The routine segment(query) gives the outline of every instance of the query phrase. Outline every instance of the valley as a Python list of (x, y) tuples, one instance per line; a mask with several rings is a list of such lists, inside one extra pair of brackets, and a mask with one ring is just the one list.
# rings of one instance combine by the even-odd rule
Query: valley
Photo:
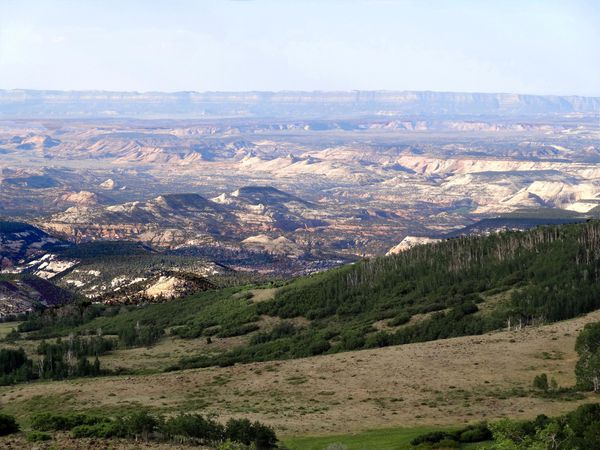
[(462, 115), (422, 118), (351, 117), (347, 121), (302, 119), (287, 121), (258, 118), (179, 120), (6, 120), (0, 123), (0, 215), (11, 220), (23, 220), (67, 241), (134, 240), (164, 250), (214, 256), (213, 261), (243, 269), (287, 275), (307, 273), (362, 258), (384, 254), (408, 236), (438, 238), (484, 219), (515, 214), (580, 220), (599, 215), (600, 195), (599, 148), (600, 130), (593, 114), (581, 113), (575, 118), (569, 115), (482, 116)]
[(199, 0), (153, 1), (0, 0), (0, 450), (599, 450), (600, 442), (600, 29), (600, 1), (296, 0)]
[[(504, 420), (529, 421), (543, 413), (553, 418), (598, 401), (580, 361), (590, 357), (578, 343), (589, 327), (600, 322), (599, 270), (600, 252), (600, 130), (594, 110), (597, 99), (538, 97), (373, 94), (368, 102), (330, 93), (317, 100), (331, 109), (322, 116), (314, 114), (314, 93), (293, 101), (285, 96), (188, 97), (188, 110), (178, 118), (181, 96), (147, 95), (157, 104), (140, 105), (141, 97), (50, 97), (42, 92), (22, 94), (41, 111), (50, 106), (56, 115), (0, 116), (0, 407), (26, 431), (0, 442), (20, 449), (26, 439), (48, 439), (46, 446), (125, 446), (145, 432), (144, 448), (168, 448), (179, 443), (216, 448), (228, 440), (274, 449), (273, 436), (289, 449), (379, 448), (440, 448), (434, 440), (419, 447), (418, 439), (452, 437), (452, 447), (471, 449), (497, 438), (495, 426)], [(82, 105), (93, 109), (107, 101), (115, 111), (137, 111), (132, 117), (121, 115), (84, 117)], [(20, 101), (3, 90), (0, 101), (9, 110)]]

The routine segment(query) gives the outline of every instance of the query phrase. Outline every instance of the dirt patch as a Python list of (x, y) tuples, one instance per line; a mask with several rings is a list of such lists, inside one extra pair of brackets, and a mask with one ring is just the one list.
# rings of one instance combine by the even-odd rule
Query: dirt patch
[(249, 291), (253, 295), (251, 299), (253, 302), (258, 303), (274, 299), (275, 295), (279, 288), (265, 288), (263, 289), (253, 289)]
[[(411, 326), (424, 321), (432, 317), (436, 313), (441, 311), (434, 311), (434, 312), (425, 313), (421, 313), (415, 314), (411, 316), (409, 321), (404, 324), (399, 325), (395, 326), (390, 326), (389, 321), (393, 319), (384, 319), (380, 320), (373, 323), (372, 326), (379, 331), (394, 332), (406, 327)], [(446, 312), (450, 309), (445, 309), (441, 312)]]

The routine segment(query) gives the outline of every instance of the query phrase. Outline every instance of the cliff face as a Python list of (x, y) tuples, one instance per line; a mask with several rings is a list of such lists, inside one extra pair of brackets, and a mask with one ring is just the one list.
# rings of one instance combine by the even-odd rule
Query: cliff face
[(401, 91), (296, 92), (292, 91), (272, 92), (178, 92), (172, 93), (150, 92), (67, 91), (0, 90), (0, 118), (23, 117), (194, 117), (315, 117), (333, 116), (422, 114), (427, 115), (528, 115), (566, 113), (593, 113), (600, 110), (600, 97), (553, 96), (536, 96), (532, 95)]

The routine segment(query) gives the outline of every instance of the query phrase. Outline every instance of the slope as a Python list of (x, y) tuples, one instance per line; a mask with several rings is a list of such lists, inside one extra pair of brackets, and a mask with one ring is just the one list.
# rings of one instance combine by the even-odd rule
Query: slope
[[(259, 301), (248, 287), (201, 293), (167, 304), (121, 311), (101, 310), (83, 315), (95, 320), (80, 323), (80, 330), (110, 329), (116, 331), (123, 327), (132, 327), (139, 321), (170, 330), (171, 335), (186, 339), (215, 337), (213, 346), (199, 348), (196, 354), (188, 352), (169, 369), (177, 369), (294, 358), (479, 334), (509, 326), (518, 328), (564, 320), (600, 308), (600, 221), (579, 224), (543, 227), (525, 231), (512, 231), (486, 236), (455, 238), (435, 244), (419, 246), (399, 254), (365, 261), (292, 281), (276, 288), (273, 298), (268, 297)], [(232, 345), (221, 345), (221, 339), (238, 336)], [(45, 325), (45, 333), (55, 332), (51, 323)]]

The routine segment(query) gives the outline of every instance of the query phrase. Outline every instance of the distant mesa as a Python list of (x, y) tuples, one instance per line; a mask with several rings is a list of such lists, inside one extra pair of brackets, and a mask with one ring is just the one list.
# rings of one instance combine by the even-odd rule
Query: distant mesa
[[(594, 113), (600, 109), (600, 97), (520, 95), (505, 93), (471, 93), (416, 91), (378, 91), (312, 92), (285, 91), (277, 92), (186, 92), (169, 93), (153, 92), (49, 91), (25, 90), (0, 90), (0, 117), (60, 117), (64, 118), (123, 117), (151, 117), (157, 114), (175, 117), (284, 117), (321, 118), (325, 110), (329, 115), (360, 116), (368, 115), (399, 116), (410, 114), (453, 115), (511, 115), (515, 116), (564, 113)], [(322, 120), (313, 120), (303, 125), (306, 129), (319, 130), (323, 128)], [(338, 126), (346, 127), (352, 124), (345, 123)]]

